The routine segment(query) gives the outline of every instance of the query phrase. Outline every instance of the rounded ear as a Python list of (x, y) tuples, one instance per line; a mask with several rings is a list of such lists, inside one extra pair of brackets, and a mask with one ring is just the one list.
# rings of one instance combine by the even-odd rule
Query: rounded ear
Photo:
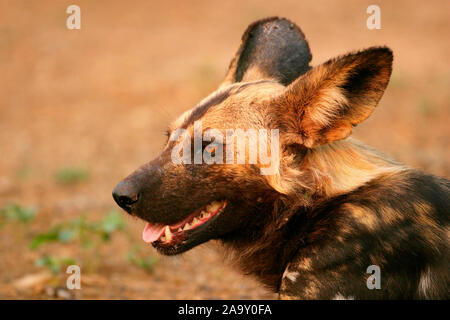
[(391, 49), (385, 47), (373, 47), (368, 49), (338, 57), (329, 61), (310, 70), (296, 80), (278, 97), (274, 101), (275, 110), (281, 131), (287, 132), (287, 139), (294, 143), (298, 143), (310, 148), (337, 140), (343, 139), (350, 135), (353, 127), (366, 119), (372, 112), (381, 98), (388, 84), (391, 74), (393, 57)]
[(285, 85), (289, 84), (299, 76), (310, 69), (309, 63), (312, 58), (308, 43), (303, 33), (300, 28), (290, 21), (284, 18), (272, 17), (260, 20), (250, 24), (242, 37), (242, 42), (230, 64), (229, 69), (222, 85), (229, 84), (236, 82), (253, 81), (265, 79), (273, 79)]

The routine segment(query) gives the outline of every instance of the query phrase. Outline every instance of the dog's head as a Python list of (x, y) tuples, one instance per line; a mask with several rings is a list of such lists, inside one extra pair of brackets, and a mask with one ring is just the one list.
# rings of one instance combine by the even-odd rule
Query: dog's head
[(117, 203), (128, 212), (148, 222), (143, 233), (144, 240), (151, 243), (163, 254), (177, 254), (209, 240), (241, 233), (251, 234), (253, 228), (263, 221), (265, 212), (270, 212), (275, 200), (288, 189), (287, 184), (302, 183), (289, 176), (289, 165), (299, 161), (304, 151), (348, 136), (354, 126), (368, 117), (383, 94), (391, 74), (392, 54), (388, 48), (373, 48), (339, 57), (313, 68), (309, 66), (311, 55), (308, 44), (299, 28), (286, 19), (270, 18), (252, 23), (244, 34), (241, 45), (231, 63), (227, 74), (219, 89), (174, 121), (170, 127), (167, 142), (160, 155), (134, 172), (117, 185), (112, 194)]

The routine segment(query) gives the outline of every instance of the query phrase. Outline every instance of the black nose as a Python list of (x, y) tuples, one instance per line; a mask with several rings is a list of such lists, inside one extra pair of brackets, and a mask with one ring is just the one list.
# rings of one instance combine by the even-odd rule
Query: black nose
[(131, 213), (132, 209), (131, 206), (139, 200), (139, 194), (137, 189), (135, 185), (128, 181), (121, 181), (114, 189), (112, 195), (117, 204), (129, 213)]

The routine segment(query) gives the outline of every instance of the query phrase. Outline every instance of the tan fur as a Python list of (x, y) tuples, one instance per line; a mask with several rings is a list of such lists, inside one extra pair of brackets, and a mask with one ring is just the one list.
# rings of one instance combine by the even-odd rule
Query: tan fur
[(367, 227), (370, 231), (374, 231), (377, 227), (379, 225), (378, 223), (378, 219), (375, 217), (374, 213), (369, 210), (364, 210), (366, 209), (350, 204), (345, 204), (343, 207), (344, 210), (348, 210), (352, 215), (355, 219), (355, 221)]
[(291, 295), (287, 294), (280, 293), (279, 298), (281, 300), (298, 300), (298, 297), (296, 296)]
[[(288, 127), (290, 131), (298, 133), (297, 142), (310, 148), (345, 138), (352, 132), (352, 127), (363, 121), (371, 114), (382, 95), (388, 83), (391, 71), (392, 55), (386, 48), (373, 48), (366, 51), (356, 52), (333, 59), (308, 71), (289, 86), (276, 102), (280, 109), (280, 125)], [(376, 73), (372, 72), (370, 80), (366, 74), (369, 69), (378, 69)], [(353, 79), (359, 75), (362, 79)]]
[(308, 150), (302, 163), (295, 163), (292, 158), (286, 157), (282, 159), (279, 166), (280, 168), (278, 175), (268, 177), (270, 185), (282, 194), (290, 194), (297, 193), (300, 185), (311, 195), (318, 195), (330, 197), (349, 192), (380, 175), (389, 174), (394, 174), (407, 169), (406, 167), (391, 160), (353, 139), (348, 137), (348, 139), (321, 146)]
[[(281, 299), (343, 298), (347, 296), (378, 298), (407, 297), (448, 297), (448, 265), (448, 205), (449, 182), (403, 166), (349, 137), (354, 127), (363, 121), (373, 112), (389, 81), (393, 58), (392, 51), (386, 47), (374, 47), (335, 58), (315, 67), (310, 67), (311, 55), (308, 44), (299, 28), (286, 19), (270, 18), (252, 23), (244, 34), (241, 45), (231, 63), (224, 81), (218, 89), (172, 123), (169, 133), (177, 129), (187, 130), (186, 139), (194, 139), (194, 124), (200, 119), (203, 133), (209, 129), (218, 130), (225, 139), (227, 130), (279, 130), (279, 157), (271, 154), (275, 173), (263, 176), (260, 170), (267, 165), (258, 159), (254, 164), (247, 151), (233, 149), (235, 160), (239, 152), (245, 152), (245, 163), (226, 163), (225, 158), (222, 165), (207, 163), (175, 163), (171, 156), (177, 142), (170, 139), (159, 156), (133, 173), (117, 186), (112, 195), (126, 211), (154, 224), (171, 225), (182, 221), (215, 199), (225, 199), (228, 205), (211, 224), (192, 231), (175, 233), (179, 241), (172, 244), (156, 241), (152, 244), (163, 254), (178, 254), (212, 239), (220, 239), (234, 262), (247, 274), (256, 275), (266, 286), (279, 291)], [(381, 268), (387, 284), (396, 283), (385, 291), (367, 291), (365, 269), (372, 264), (394, 268)], [(414, 277), (416, 281), (408, 294), (403, 291)], [(415, 267), (403, 266), (413, 260), (417, 260)], [(268, 140), (269, 151), (274, 142)]]
[(309, 150), (302, 167), (310, 173), (316, 186), (316, 190), (326, 196), (329, 197), (349, 192), (378, 176), (389, 173), (397, 173), (405, 169), (405, 167), (386, 158), (356, 141), (349, 138), (349, 139), (332, 143)]

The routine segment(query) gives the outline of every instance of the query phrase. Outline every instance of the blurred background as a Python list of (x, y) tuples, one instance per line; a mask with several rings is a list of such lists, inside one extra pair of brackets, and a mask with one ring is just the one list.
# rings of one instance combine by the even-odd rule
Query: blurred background
[[(164, 131), (169, 122), (184, 110), (192, 107), (215, 88), (221, 80), (247, 26), (256, 19), (275, 15), (287, 17), (300, 26), (308, 39), (313, 55), (313, 66), (334, 56), (373, 45), (387, 45), (394, 50), (394, 69), (389, 87), (371, 118), (357, 128), (354, 136), (405, 164), (450, 178), (450, 91), (450, 1), (445, 1), (278, 1), (199, 1), (86, 1), (0, 0), (0, 298), (69, 299), (223, 299), (277, 298), (251, 278), (245, 277), (224, 262), (219, 248), (211, 242), (178, 257), (161, 257), (140, 239), (144, 223), (124, 215), (113, 202), (111, 192), (116, 183), (140, 165), (156, 156), (165, 141)], [(65, 290), (66, 265), (81, 265), (81, 290)], [(381, 7), (381, 30), (368, 30), (366, 9), (372, 3)], [(81, 9), (81, 30), (68, 30), (66, 7), (76, 3)]]

